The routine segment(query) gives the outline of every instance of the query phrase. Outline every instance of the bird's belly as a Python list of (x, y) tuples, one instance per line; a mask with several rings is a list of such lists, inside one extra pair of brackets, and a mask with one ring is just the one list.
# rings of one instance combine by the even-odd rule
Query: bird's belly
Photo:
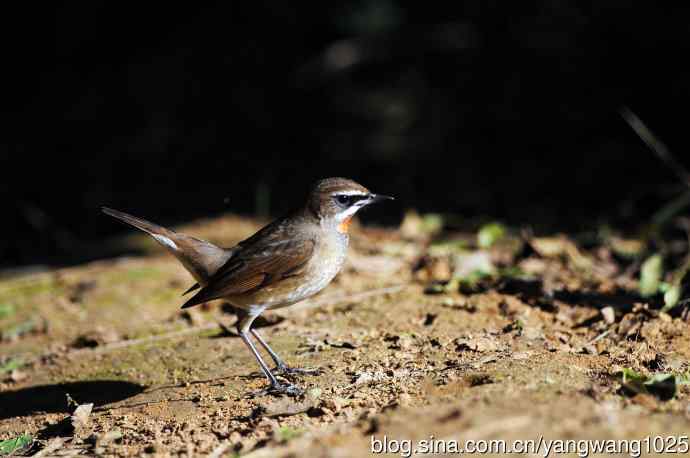
[(290, 305), (310, 297), (324, 289), (332, 280), (337, 274), (340, 269), (338, 265), (338, 269), (332, 268), (320, 269), (316, 272), (313, 273), (310, 280), (297, 287), (295, 290), (288, 294), (285, 301), (285, 305)]
[(327, 246), (322, 248), (309, 264), (303, 275), (287, 278), (264, 291), (262, 302), (270, 308), (277, 308), (292, 305), (316, 294), (325, 288), (340, 271), (344, 263), (346, 256), (347, 240), (344, 246)]

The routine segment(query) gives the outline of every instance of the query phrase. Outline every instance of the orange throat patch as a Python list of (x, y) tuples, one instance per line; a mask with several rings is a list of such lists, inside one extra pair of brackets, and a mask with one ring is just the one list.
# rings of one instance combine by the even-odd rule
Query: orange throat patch
[(348, 216), (350, 217), (345, 218), (338, 226), (337, 228), (339, 232), (343, 234), (347, 234), (349, 229), (349, 227), (352, 221), (352, 216)]

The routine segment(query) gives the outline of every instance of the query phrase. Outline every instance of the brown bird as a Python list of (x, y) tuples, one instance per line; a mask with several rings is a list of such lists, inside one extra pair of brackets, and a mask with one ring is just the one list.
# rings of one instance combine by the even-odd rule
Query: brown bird
[[(265, 310), (289, 306), (317, 293), (327, 286), (340, 270), (345, 260), (349, 240), (348, 227), (352, 218), (358, 210), (372, 203), (393, 198), (372, 193), (362, 185), (346, 178), (326, 178), (315, 183), (304, 206), (269, 224), (247, 239), (230, 248), (220, 248), (206, 241), (175, 232), (142, 219), (103, 206), (103, 212), (148, 233), (176, 257), (197, 281), (186, 293), (199, 289), (181, 308), (186, 308), (219, 298), (225, 299), (242, 312), (237, 324), (238, 333), (249, 348), (271, 384), (259, 394), (277, 394), (298, 395), (303, 392), (298, 386), (279, 381), (274, 374), (287, 375), (298, 373), (319, 373), (315, 371), (288, 367), (251, 326), (254, 320)], [(273, 373), (263, 360), (250, 338), (251, 333), (276, 363)]]

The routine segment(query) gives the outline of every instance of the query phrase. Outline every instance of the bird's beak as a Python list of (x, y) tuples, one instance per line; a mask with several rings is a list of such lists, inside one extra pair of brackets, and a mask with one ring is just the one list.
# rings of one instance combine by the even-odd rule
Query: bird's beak
[(367, 201), (367, 205), (387, 200), (395, 200), (394, 197), (384, 195), (376, 194), (370, 194), (370, 195)]

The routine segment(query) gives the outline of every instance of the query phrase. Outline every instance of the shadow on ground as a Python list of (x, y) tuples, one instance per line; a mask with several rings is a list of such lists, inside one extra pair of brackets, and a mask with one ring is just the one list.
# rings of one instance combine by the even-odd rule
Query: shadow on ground
[(92, 403), (96, 407), (123, 400), (134, 396), (142, 392), (146, 387), (135, 383), (123, 381), (101, 380), (103, 381), (88, 381), (36, 386), (14, 391), (0, 392), (0, 419), (31, 415), (37, 412), (48, 412), (53, 413), (69, 411), (67, 399), (67, 393), (78, 403)]
[(543, 282), (539, 280), (508, 279), (501, 284), (497, 289), (500, 293), (515, 295), (526, 302), (532, 303), (543, 309), (553, 309), (553, 299), (575, 306), (584, 307), (591, 307), (599, 309), (609, 306), (622, 312), (631, 312), (635, 303), (648, 302), (657, 307), (661, 305), (656, 298), (644, 298), (634, 291), (618, 290), (608, 293), (585, 291), (571, 291), (564, 289), (555, 290), (549, 293), (545, 292)]

